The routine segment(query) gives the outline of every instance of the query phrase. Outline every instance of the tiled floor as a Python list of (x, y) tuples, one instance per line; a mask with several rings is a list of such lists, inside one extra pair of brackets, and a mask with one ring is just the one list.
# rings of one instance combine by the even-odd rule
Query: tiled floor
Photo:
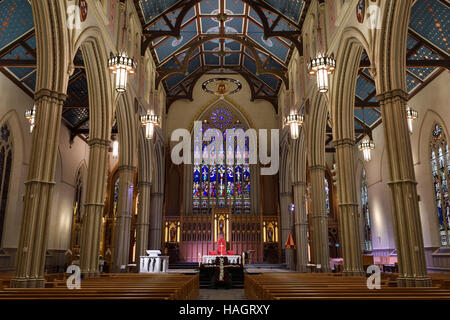
[(244, 293), (244, 289), (200, 289), (199, 294), (199, 300), (246, 300)]

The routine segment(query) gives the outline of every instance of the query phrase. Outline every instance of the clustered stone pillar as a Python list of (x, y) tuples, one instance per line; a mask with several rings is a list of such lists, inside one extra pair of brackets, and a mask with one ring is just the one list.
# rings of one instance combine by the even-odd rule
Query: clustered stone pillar
[(163, 193), (153, 192), (155, 193), (151, 193), (151, 207), (150, 228), (150, 232), (149, 236), (150, 240), (149, 246), (151, 250), (161, 250), (162, 232), (162, 217)]
[(82, 221), (82, 227), (80, 255), (80, 265), (83, 276), (91, 277), (99, 274), (99, 254), (102, 224), (102, 218), (104, 207), (107, 177), (108, 153), (110, 141), (101, 139), (93, 138), (88, 143), (90, 148), (86, 195), (85, 204), (85, 210)]
[(338, 201), (340, 220), (340, 226), (341, 244), (343, 256), (344, 268), (343, 273), (348, 276), (357, 275), (364, 275), (359, 228), (359, 218), (355, 178), (354, 174), (355, 170), (354, 161), (354, 140), (350, 139), (335, 140), (337, 163), (338, 187)]
[(66, 98), (65, 94), (43, 89), (35, 93), (35, 100), (37, 113), (36, 124), (33, 134), (31, 155), (24, 199), (23, 215), (17, 255), (15, 275), (11, 282), (11, 287), (45, 287), (44, 271), (48, 233), (48, 224), (50, 216), (57, 157), (62, 110), (62, 105)]
[(148, 236), (150, 223), (151, 187), (151, 182), (141, 181), (138, 183), (139, 193), (139, 197), (138, 214), (136, 226), (136, 262), (138, 265), (139, 257), (141, 256), (145, 256), (148, 248)]
[[(291, 203), (292, 195), (290, 192), (285, 192), (280, 194), (280, 210), (281, 216), (282, 236), (281, 238), (282, 240), (281, 244), (283, 247), (286, 242), (290, 232), (292, 231), (292, 227), (289, 207)], [(292, 249), (287, 249), (283, 248), (285, 255), (285, 261), (289, 269), (294, 269), (294, 257)]]
[(117, 217), (114, 232), (115, 232), (114, 236), (113, 259), (112, 268), (113, 272), (121, 272), (121, 270), (126, 269), (129, 260), (130, 238), (130, 231), (133, 206), (134, 176), (136, 168), (132, 166), (123, 165), (118, 168), (119, 174), (119, 191), (117, 209)]
[(293, 192), (295, 212), (295, 234), (297, 250), (297, 265), (296, 269), (300, 272), (308, 272), (306, 265), (308, 264), (308, 223), (305, 204), (305, 182), (296, 182), (293, 186)]
[(318, 165), (309, 167), (310, 171), (312, 194), (312, 224), (311, 233), (312, 239), (313, 261), (316, 265), (321, 264), (320, 272), (331, 272), (329, 257), (328, 232), (328, 217), (326, 211), (325, 179), (325, 174), (326, 168), (323, 166)]
[(408, 94), (402, 90), (395, 90), (390, 92), (386, 92), (377, 96), (381, 106), (386, 148), (387, 152), (390, 181), (388, 183), (390, 189), (392, 204), (392, 212), (396, 243), (399, 270), (398, 285), (403, 286), (422, 287), (431, 286), (431, 281), (427, 274), (425, 255), (418, 200), (411, 146), (406, 117), (406, 105)]

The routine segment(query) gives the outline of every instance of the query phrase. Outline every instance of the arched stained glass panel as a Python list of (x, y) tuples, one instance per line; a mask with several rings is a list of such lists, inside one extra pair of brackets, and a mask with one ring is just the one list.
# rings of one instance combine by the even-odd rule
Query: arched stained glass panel
[(361, 187), (361, 195), (362, 213), (364, 221), (364, 249), (370, 252), (373, 248), (372, 243), (371, 221), (368, 200), (367, 176), (366, 175), (365, 169), (362, 170)]
[(210, 164), (206, 163), (205, 159), (208, 155), (207, 147), (212, 142), (203, 142), (202, 148), (202, 152), (194, 147), (193, 184), (193, 208), (194, 214), (207, 213), (214, 206), (220, 208), (231, 206), (234, 213), (250, 213), (250, 171), (248, 138), (245, 142), (245, 149), (241, 149), (236, 141), (232, 145), (227, 145), (226, 129), (240, 129), (245, 130), (237, 116), (225, 106), (219, 106), (208, 114), (206, 118), (202, 120), (202, 133), (209, 129), (218, 129), (223, 135), (223, 144), (219, 150), (211, 149), (211, 155), (213, 158), (217, 157), (223, 160), (221, 164)]
[(439, 226), (440, 241), (442, 246), (450, 246), (450, 207), (448, 195), (448, 181), (450, 177), (450, 158), (447, 141), (442, 128), (440, 125), (436, 124), (433, 129), (432, 133), (432, 137), (430, 145), (431, 153), (431, 165), (434, 189), (435, 200)]
[(5, 219), (6, 214), (8, 194), (13, 158), (13, 145), (12, 140), (10, 136), (10, 132), (9, 128), (6, 124), (1, 127), (0, 132), (0, 242), (2, 238)]

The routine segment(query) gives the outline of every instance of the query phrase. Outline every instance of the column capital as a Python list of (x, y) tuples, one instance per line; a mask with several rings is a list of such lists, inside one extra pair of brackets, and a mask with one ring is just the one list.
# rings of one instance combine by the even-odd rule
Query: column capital
[(151, 187), (152, 185), (152, 183), (147, 181), (138, 181), (138, 187)]
[(376, 96), (380, 104), (384, 104), (385, 101), (395, 99), (397, 98), (402, 100), (407, 101), (408, 99), (408, 93), (406, 92), (402, 89), (393, 89), (395, 90), (387, 91)]
[(125, 165), (120, 165), (118, 168), (119, 174), (120, 172), (127, 173), (125, 172), (130, 172), (134, 173), (136, 171), (136, 167), (135, 166)]
[(314, 166), (309, 166), (309, 170), (311, 171), (315, 171), (319, 170), (322, 171), (326, 171), (326, 167), (322, 165), (312, 165)]
[(333, 145), (337, 148), (342, 147), (349, 146), (353, 147), (355, 144), (355, 140), (350, 138), (341, 138), (343, 139), (338, 139), (333, 141)]
[(42, 100), (47, 100), (57, 104), (62, 105), (66, 99), (67, 95), (63, 93), (61, 93), (47, 89), (41, 89), (35, 93), (34, 96), (35, 101), (38, 102)]
[(90, 147), (96, 147), (96, 146), (100, 147), (104, 147), (109, 148), (110, 144), (110, 141), (108, 140), (97, 138), (93, 138), (88, 141), (89, 148)]
[(155, 192), (156, 193), (151, 193), (151, 197), (161, 197), (165, 194), (162, 193), (159, 193)]

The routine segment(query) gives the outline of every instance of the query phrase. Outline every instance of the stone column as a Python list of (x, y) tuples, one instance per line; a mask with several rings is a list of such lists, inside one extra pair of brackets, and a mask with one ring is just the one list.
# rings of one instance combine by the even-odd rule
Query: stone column
[(117, 217), (114, 230), (114, 241), (112, 265), (113, 272), (120, 272), (123, 270), (123, 266), (127, 266), (129, 259), (130, 237), (131, 220), (133, 205), (134, 176), (136, 168), (132, 166), (123, 165), (118, 168), (119, 174), (119, 191), (117, 209)]
[(354, 141), (351, 139), (343, 139), (335, 141), (337, 165), (338, 195), (340, 234), (340, 238), (344, 263), (344, 268), (343, 273), (346, 275), (364, 275), (362, 260), (362, 253), (360, 241), (359, 226), (359, 218), (355, 177), (354, 152)]
[(151, 193), (151, 208), (150, 227), (149, 240), (150, 238), (149, 246), (151, 250), (161, 250), (162, 234), (162, 218), (163, 212), (162, 207), (163, 203), (163, 199), (164, 193)]
[(394, 90), (377, 96), (381, 108), (390, 179), (388, 183), (391, 195), (393, 220), (396, 242), (399, 269), (398, 286), (424, 287), (431, 286), (431, 279), (427, 276), (427, 272), (422, 231), (415, 177), (411, 146), (406, 117), (406, 106), (408, 94), (402, 90)]
[(85, 206), (85, 210), (82, 221), (82, 227), (80, 255), (80, 264), (82, 275), (89, 277), (98, 275), (98, 264), (102, 224), (107, 178), (108, 152), (111, 141), (93, 138), (88, 143), (90, 148)]
[(11, 282), (11, 287), (45, 287), (44, 271), (48, 234), (48, 225), (51, 207), (57, 157), (62, 109), (62, 105), (66, 98), (65, 94), (43, 89), (35, 93), (36, 112), (36, 125), (33, 132), (32, 145), (29, 168), (24, 199), (23, 214), (17, 256), (15, 275)]
[(293, 192), (295, 211), (295, 234), (297, 250), (297, 265), (296, 269), (300, 272), (308, 272), (306, 265), (308, 264), (308, 222), (306, 213), (305, 200), (305, 190), (306, 184), (303, 182), (295, 182), (293, 188)]
[(328, 234), (328, 217), (326, 211), (325, 179), (325, 173), (326, 167), (318, 165), (310, 167), (311, 186), (312, 190), (311, 194), (312, 200), (312, 229), (311, 229), (313, 257), (313, 263), (322, 265), (321, 266), (320, 272), (331, 272), (329, 257)]
[(136, 263), (138, 266), (140, 256), (145, 256), (148, 248), (148, 243), (150, 220), (150, 207), (151, 203), (150, 199), (151, 195), (151, 182), (140, 181), (138, 184), (139, 192), (139, 201), (138, 214), (136, 226)]
[(294, 264), (294, 255), (292, 249), (285, 249), (284, 246), (286, 242), (290, 232), (292, 231), (291, 218), (290, 216), (291, 214), (289, 207), (291, 203), (292, 195), (290, 192), (285, 192), (280, 194), (280, 204), (281, 226), (281, 244), (285, 259), (284, 261), (287, 265), (289, 269), (294, 269), (295, 265)]

